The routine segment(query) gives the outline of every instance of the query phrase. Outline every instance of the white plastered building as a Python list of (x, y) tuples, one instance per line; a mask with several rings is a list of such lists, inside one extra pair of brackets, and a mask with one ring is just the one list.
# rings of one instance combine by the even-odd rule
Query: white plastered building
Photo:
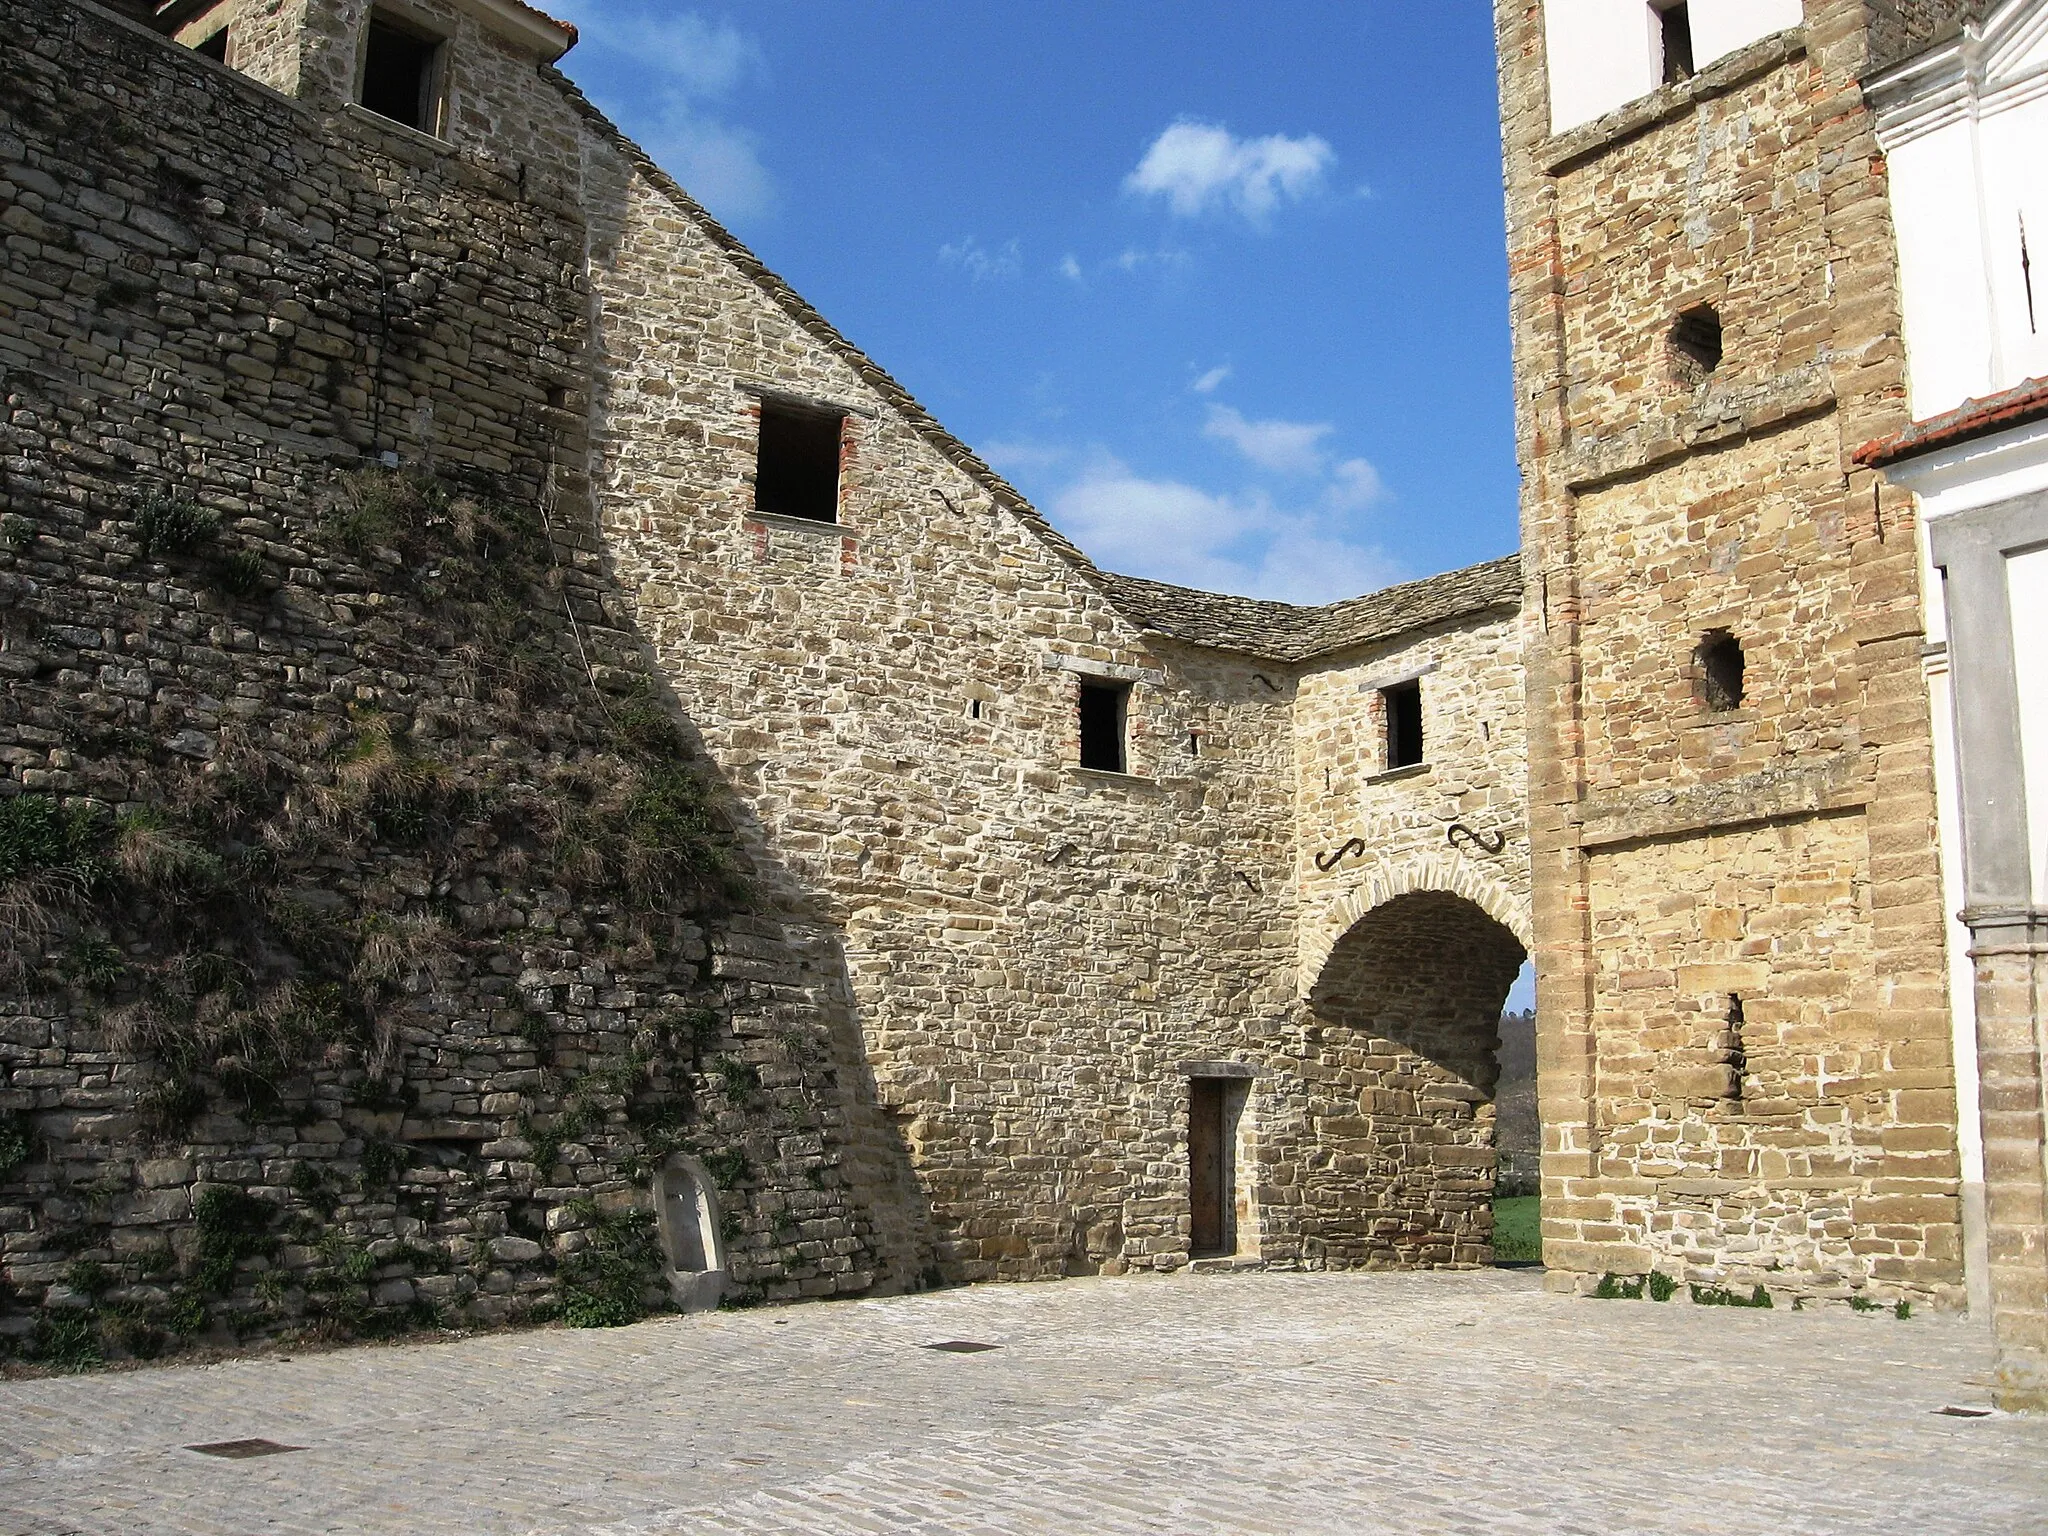
[(1886, 160), (1897, 243), (1913, 427), (1859, 450), (1858, 460), (1917, 493), (1926, 604), (1925, 668), (1936, 722), (1935, 759), (1950, 943), (1968, 1276), (1973, 1313), (1992, 1317), (2004, 1385), (2016, 1402), (2048, 1391), (2048, 1070), (2044, 1070), (2043, 993), (2048, 977), (2048, 153), (2048, 0), (2012, 0), (1979, 6), (1947, 36), (1865, 79)]

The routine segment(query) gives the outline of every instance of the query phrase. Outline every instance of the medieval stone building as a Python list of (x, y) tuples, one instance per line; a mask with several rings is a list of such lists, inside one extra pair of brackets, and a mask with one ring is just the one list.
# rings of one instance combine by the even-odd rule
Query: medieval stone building
[[(1881, 1282), (1942, 1295), (1999, 1288), (2005, 1400), (2037, 1398), (2042, 1282), (2039, 1016), (2018, 1005), (2031, 962), (2007, 941), (2015, 916), (1971, 895), (1964, 920), (2004, 923), (1999, 960), (1948, 918), (1963, 892), (1937, 850), (1936, 747), (1923, 661), (1921, 509), (1875, 469), (1911, 451), (1908, 398), (1943, 397), (1973, 334), (1902, 316), (1901, 266), (1968, 259), (1948, 222), (1895, 230), (1873, 98), (1895, 100), (1893, 145), (1964, 108), (1976, 143), (1980, 48), (1965, 68), (1914, 60), (1991, 6), (1863, 0), (1505, 0), (1497, 7), (1527, 574), (1532, 846), (1545, 1155), (1545, 1254), (1557, 1281), (1714, 1262), (1740, 1281), (1821, 1289)], [(2000, 286), (2014, 304), (2026, 255), (1999, 226)], [(2008, 826), (2020, 930), (2028, 928), (2024, 835)], [(2005, 1161), (1999, 1210), (1985, 1216), (1985, 1148), (1997, 1141)], [(1918, 170), (1918, 199), (1968, 198), (1963, 181)], [(1972, 1023), (1972, 938), (1979, 1001), (1999, 992), (1997, 1026)], [(1926, 284), (1922, 310), (1971, 301), (1971, 289)], [(2036, 32), (2008, 24), (2003, 55), (2018, 63)]]
[(1489, 1258), (1495, 1023), (1525, 953), (1538, 959), (1546, 1260), (1558, 1285), (1640, 1273), (1816, 1296), (1958, 1301), (2001, 1255), (2025, 1330), (2026, 1192), (1972, 1198), (2026, 1107), (1985, 1077), (1986, 1138), (1945, 913), (1916, 504), (1880, 474), (1908, 421), (1898, 259), (1866, 78), (1940, 38), (1964, 6), (1825, 0), (1562, 0), (1499, 7), (1525, 555), (1312, 610), (1192, 592), (1102, 572), (619, 134), (556, 68), (574, 33), (516, 0), (10, 0), (0, 86), (0, 356), (0, 1339), (41, 1359), (164, 1348), (172, 1335), (638, 1314), (666, 1282), (676, 1305), (1211, 1264), (1459, 1265)]
[(221, 0), (112, 10), (74, 0), (9, 0), (0, 78), (0, 359), (6, 402), (0, 586), (0, 895), (10, 917), (0, 987), (0, 1330), (26, 1351), (163, 1348), (167, 1334), (517, 1317), (547, 1306), (596, 1322), (636, 1314), (663, 1268), (680, 1304), (1236, 1261), (1301, 1266), (1480, 1263), (1489, 1256), (1493, 1050), (1501, 1004), (1529, 944), (1520, 563), (1503, 560), (1315, 610), (1194, 593), (1101, 572), (607, 123), (554, 67), (574, 34), (514, 0)]

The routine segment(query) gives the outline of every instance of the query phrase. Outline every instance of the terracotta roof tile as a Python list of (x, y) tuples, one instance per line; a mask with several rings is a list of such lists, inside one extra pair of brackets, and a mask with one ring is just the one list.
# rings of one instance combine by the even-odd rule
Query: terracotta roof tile
[(1914, 423), (1900, 431), (1864, 444), (1853, 453), (1854, 462), (1865, 467), (1878, 467), (2012, 427), (2048, 417), (2048, 377), (2033, 378), (2001, 393), (1965, 401), (1955, 409)]
[(572, 46), (580, 34), (576, 26), (546, 12), (537, 6), (526, 3), (526, 0), (508, 0), (515, 8), (529, 13), (566, 34)]

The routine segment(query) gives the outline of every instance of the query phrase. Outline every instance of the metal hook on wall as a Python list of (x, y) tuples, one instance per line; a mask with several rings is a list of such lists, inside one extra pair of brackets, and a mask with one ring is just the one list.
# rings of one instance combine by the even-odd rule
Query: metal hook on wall
[(1497, 831), (1491, 834), (1480, 833), (1462, 823), (1453, 823), (1447, 830), (1447, 841), (1455, 847), (1463, 840), (1489, 855), (1497, 855), (1504, 849), (1507, 839), (1505, 832)]
[(1352, 837), (1332, 852), (1315, 856), (1314, 862), (1319, 871), (1328, 872), (1343, 859), (1354, 852), (1362, 854), (1367, 851), (1367, 844), (1360, 838)]

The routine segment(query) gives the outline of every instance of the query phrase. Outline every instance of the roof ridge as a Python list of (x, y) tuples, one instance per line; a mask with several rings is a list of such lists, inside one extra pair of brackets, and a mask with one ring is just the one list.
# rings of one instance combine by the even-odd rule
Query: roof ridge
[(1207, 592), (1137, 577), (1104, 572), (1111, 601), (1148, 632), (1189, 644), (1294, 662), (1392, 638), (1475, 612), (1519, 605), (1522, 594), (1521, 559), (1514, 554), (1314, 606)]

